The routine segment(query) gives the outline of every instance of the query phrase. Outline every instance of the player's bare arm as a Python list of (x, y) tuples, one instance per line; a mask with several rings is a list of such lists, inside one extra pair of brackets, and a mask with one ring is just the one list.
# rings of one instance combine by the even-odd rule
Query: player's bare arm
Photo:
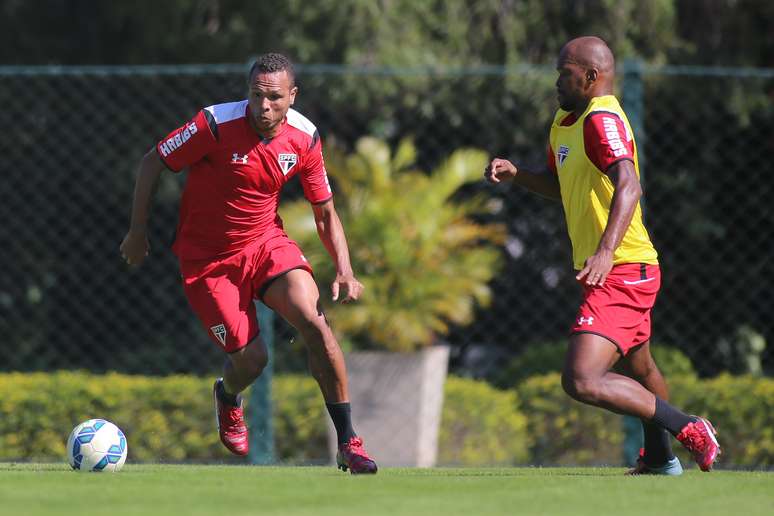
[(149, 219), (151, 204), (161, 173), (165, 168), (155, 148), (145, 154), (141, 161), (136, 181), (132, 209), (130, 227), (120, 246), (121, 255), (129, 265), (140, 265), (149, 252), (149, 245), (147, 237), (147, 223)]
[(585, 277), (587, 285), (602, 285), (613, 266), (613, 254), (620, 244), (631, 222), (633, 215), (642, 193), (640, 182), (632, 162), (628, 160), (622, 160), (612, 165), (607, 172), (615, 188), (612, 199), (610, 213), (607, 224), (595, 253), (587, 259), (584, 267), (576, 277), (579, 281)]
[(538, 173), (520, 169), (508, 160), (500, 158), (494, 158), (486, 168), (484, 175), (487, 180), (492, 183), (499, 183), (506, 180), (511, 180), (513, 184), (527, 189), (544, 197), (555, 200), (561, 200), (558, 177), (548, 171)]
[(358, 299), (364, 288), (362, 284), (356, 279), (352, 270), (346, 238), (342, 225), (334, 206), (333, 200), (331, 199), (323, 203), (313, 205), (314, 217), (319, 237), (333, 260), (336, 268), (336, 277), (332, 285), (332, 299), (336, 302), (343, 287), (346, 294), (342, 299), (342, 303), (347, 303)]

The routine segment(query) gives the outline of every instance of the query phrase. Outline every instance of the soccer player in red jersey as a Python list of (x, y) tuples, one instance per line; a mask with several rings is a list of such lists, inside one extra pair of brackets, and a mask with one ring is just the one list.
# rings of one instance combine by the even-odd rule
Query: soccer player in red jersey
[(319, 292), (310, 266), (297, 245), (285, 233), (277, 211), (281, 188), (294, 176), (299, 176), (306, 199), (311, 203), (318, 234), (334, 262), (337, 273), (332, 286), (332, 299), (346, 303), (357, 300), (364, 288), (352, 271), (345, 233), (334, 206), (333, 197), (324, 166), (319, 133), (309, 120), (292, 108), (297, 92), (293, 65), (284, 55), (271, 53), (260, 56), (249, 71), (247, 100), (209, 106), (161, 140), (141, 160), (134, 195), (130, 227), (119, 249), (129, 265), (139, 265), (150, 252), (146, 229), (154, 189), (163, 170), (188, 171), (173, 249), (179, 260), (185, 294), (211, 340), (227, 354), (222, 377), (215, 382), (213, 390), (221, 442), (236, 455), (248, 454), (248, 433), (244, 420), (240, 393), (259, 376), (269, 360), (266, 347), (260, 338), (254, 299), (259, 299), (295, 327), (306, 342), (311, 372), (318, 382), (338, 435), (337, 466), (352, 473), (376, 473), (377, 467), (352, 428), (345, 363), (340, 348), (319, 305)]
[[(570, 342), (562, 376), (562, 385), (570, 396), (581, 402), (641, 418), (646, 444), (637, 465), (630, 473), (677, 475), (682, 473), (680, 462), (672, 453), (667, 432), (675, 436), (691, 453), (702, 470), (709, 471), (720, 452), (713, 427), (706, 419), (685, 414), (669, 404), (667, 386), (650, 353), (651, 313), (661, 282), (656, 251), (643, 224), (639, 201), (642, 194), (635, 140), (630, 125), (613, 92), (615, 66), (612, 52), (600, 38), (582, 37), (571, 40), (560, 51), (557, 67), (559, 74), (556, 84), (560, 106), (550, 131), (548, 171), (533, 173), (518, 168), (508, 160), (495, 157), (485, 170), (485, 177), (494, 184), (509, 179), (515, 184), (550, 198), (561, 200), (572, 245), (576, 278), (584, 290), (584, 297), (571, 331)], [(616, 365), (627, 375), (618, 374), (611, 369)]]

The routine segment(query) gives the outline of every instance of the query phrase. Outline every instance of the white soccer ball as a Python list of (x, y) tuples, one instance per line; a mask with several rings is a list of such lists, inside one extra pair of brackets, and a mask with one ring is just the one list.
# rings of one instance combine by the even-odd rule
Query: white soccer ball
[(67, 442), (67, 450), (68, 462), (73, 469), (79, 471), (120, 471), (127, 457), (127, 443), (124, 433), (114, 424), (103, 419), (90, 419), (76, 426), (72, 431)]

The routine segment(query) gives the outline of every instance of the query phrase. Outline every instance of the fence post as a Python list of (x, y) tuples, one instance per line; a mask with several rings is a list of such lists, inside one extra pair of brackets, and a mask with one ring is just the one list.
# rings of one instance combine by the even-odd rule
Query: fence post
[(645, 154), (645, 146), (647, 142), (647, 136), (644, 129), (644, 98), (643, 75), (644, 66), (641, 60), (635, 59), (625, 59), (623, 63), (622, 104), (636, 140), (641, 183), (644, 185)]
[(273, 353), (274, 333), (273, 328), (274, 312), (261, 302), (256, 301), (261, 337), (267, 348), (269, 359), (267, 365), (259, 378), (254, 382), (250, 391), (249, 415), (250, 443), (249, 462), (253, 464), (270, 464), (275, 462), (275, 455), (272, 420), (271, 385), (273, 376)]
[[(644, 192), (644, 180), (646, 135), (644, 129), (643, 69), (643, 64), (641, 60), (627, 59), (623, 63), (622, 103), (636, 142), (641, 184)], [(623, 459), (626, 465), (635, 465), (638, 457), (639, 450), (643, 445), (643, 429), (639, 419), (631, 416), (623, 416), (623, 429), (624, 433), (623, 446)], [(644, 214), (645, 209), (644, 196), (640, 203)]]

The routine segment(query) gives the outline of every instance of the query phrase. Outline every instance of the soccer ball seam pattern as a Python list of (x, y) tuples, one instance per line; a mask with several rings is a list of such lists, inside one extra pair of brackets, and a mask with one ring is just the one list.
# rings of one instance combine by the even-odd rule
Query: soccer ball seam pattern
[(67, 447), (69, 464), (74, 470), (83, 471), (119, 471), (126, 460), (128, 450), (126, 436), (115, 424), (103, 419), (90, 419), (76, 426), (70, 434)]

